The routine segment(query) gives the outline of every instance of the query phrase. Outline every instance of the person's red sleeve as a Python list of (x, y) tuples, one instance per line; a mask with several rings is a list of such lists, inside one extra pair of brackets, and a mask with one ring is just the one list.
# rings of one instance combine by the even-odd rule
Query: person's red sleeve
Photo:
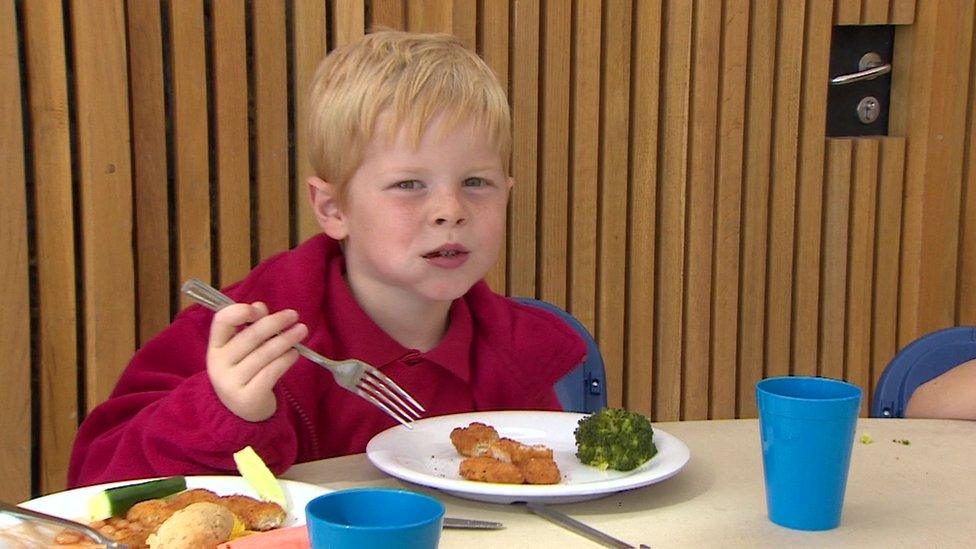
[(232, 454), (247, 445), (251, 445), (275, 473), (281, 473), (295, 462), (297, 451), (296, 428), (280, 394), (276, 413), (263, 422), (249, 422), (233, 414), (219, 400), (205, 371), (206, 341), (210, 315), (183, 313), (172, 325), (137, 352), (120, 379), (110, 398), (98, 406), (85, 418), (76, 437), (69, 468), (68, 483), (70, 487), (120, 480), (181, 474), (219, 474), (237, 471)]

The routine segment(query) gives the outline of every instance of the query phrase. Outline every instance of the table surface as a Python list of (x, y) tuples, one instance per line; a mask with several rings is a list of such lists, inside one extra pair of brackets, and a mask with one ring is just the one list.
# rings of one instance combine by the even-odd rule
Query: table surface
[[(655, 547), (727, 547), (836, 546), (877, 547), (976, 547), (976, 422), (937, 420), (860, 419), (857, 428), (841, 527), (825, 532), (801, 532), (778, 526), (767, 520), (757, 419), (654, 423), (658, 427), (684, 441), (692, 451), (689, 464), (673, 478), (646, 487), (585, 502), (553, 506), (571, 516), (635, 546), (642, 543)], [(497, 531), (444, 530), (440, 547), (594, 547), (592, 542), (528, 512), (523, 506), (492, 504), (466, 500), (397, 480), (374, 468), (363, 453), (296, 465), (283, 476), (335, 489), (372, 486), (403, 487), (432, 494), (445, 504), (449, 516), (499, 521), (507, 527)], [(867, 433), (875, 442), (866, 445), (858, 441)], [(909, 440), (909, 446), (894, 440)]]

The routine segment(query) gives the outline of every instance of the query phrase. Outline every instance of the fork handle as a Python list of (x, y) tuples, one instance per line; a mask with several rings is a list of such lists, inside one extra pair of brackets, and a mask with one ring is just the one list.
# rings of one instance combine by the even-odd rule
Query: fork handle
[[(190, 278), (184, 284), (181, 289), (182, 292), (197, 302), (214, 311), (217, 311), (227, 306), (235, 303), (231, 298), (200, 280), (195, 278)], [(313, 351), (301, 343), (298, 343), (292, 346), (302, 356), (331, 369), (338, 367), (334, 362), (324, 357)]]
[(231, 298), (200, 280), (196, 278), (190, 278), (182, 286), (181, 291), (188, 296), (199, 303), (212, 310), (217, 311), (227, 306), (235, 303)]

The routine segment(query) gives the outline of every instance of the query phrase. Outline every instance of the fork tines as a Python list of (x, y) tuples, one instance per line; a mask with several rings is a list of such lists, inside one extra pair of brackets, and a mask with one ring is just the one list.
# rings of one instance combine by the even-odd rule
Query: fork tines
[(421, 418), (421, 413), (425, 412), (425, 408), (390, 378), (375, 368), (367, 368), (363, 373), (357, 386), (358, 394), (382, 409), (389, 415), (407, 427), (412, 429), (411, 422)]

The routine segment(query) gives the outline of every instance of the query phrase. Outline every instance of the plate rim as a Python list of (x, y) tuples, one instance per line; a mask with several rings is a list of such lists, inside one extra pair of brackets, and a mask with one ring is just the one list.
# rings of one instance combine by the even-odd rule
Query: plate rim
[[(241, 483), (246, 489), (238, 493), (257, 498), (256, 492), (242, 476), (236, 475), (188, 474), (190, 475), (166, 475), (101, 483), (77, 487), (60, 491), (23, 501), (16, 505), (73, 520), (78, 520), (79, 516), (67, 516), (44, 506), (50, 502), (44, 500), (62, 498), (69, 494), (73, 497), (83, 497), (79, 494), (89, 491), (94, 492), (111, 487), (132, 484), (176, 476), (183, 476), (187, 479), (188, 489), (201, 488), (207, 488), (206, 483), (231, 481)], [(323, 495), (334, 490), (308, 482), (289, 479), (277, 478), (289, 494), (296, 490), (321, 491)], [(295, 517), (296, 521), (289, 521), (285, 526), (295, 526), (305, 523), (304, 505), (296, 505), (294, 501), (288, 500), (292, 507), (285, 512)], [(84, 515), (87, 509), (81, 508), (78, 515)], [(193, 486), (189, 485), (192, 478)]]
[[(385, 473), (404, 481), (439, 490), (460, 497), (489, 501), (507, 498), (513, 501), (536, 501), (553, 500), (568, 501), (574, 498), (589, 498), (639, 488), (671, 478), (683, 469), (690, 460), (690, 451), (684, 442), (662, 429), (654, 426), (655, 444), (668, 450), (668, 460), (673, 461), (667, 469), (653, 472), (653, 464), (643, 471), (610, 479), (576, 484), (536, 485), (523, 485), (484, 483), (441, 477), (407, 468), (392, 462), (387, 457), (388, 450), (378, 448), (387, 438), (409, 432), (401, 425), (384, 430), (371, 438), (366, 449), (367, 458), (376, 467)], [(469, 412), (425, 418), (414, 423), (415, 427), (422, 422), (456, 422), (461, 425), (474, 420), (490, 423), (493, 416), (546, 415), (557, 417), (562, 421), (577, 423), (579, 419), (591, 414), (559, 411), (517, 410)], [(656, 458), (662, 455), (660, 450)]]

